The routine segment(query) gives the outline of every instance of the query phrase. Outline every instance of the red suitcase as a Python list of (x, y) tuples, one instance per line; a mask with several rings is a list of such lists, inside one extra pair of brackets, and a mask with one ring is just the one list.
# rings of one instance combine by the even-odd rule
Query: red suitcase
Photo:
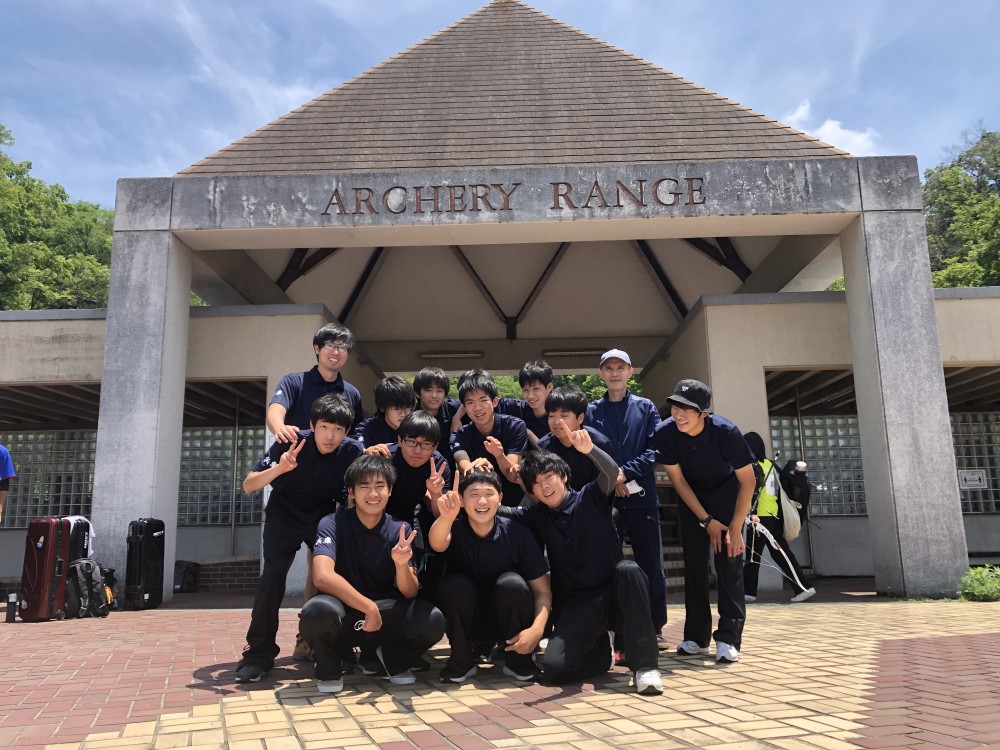
[(64, 518), (33, 519), (28, 528), (20, 589), (19, 613), (23, 621), (40, 621), (54, 618), (63, 619), (67, 574), (70, 552), (71, 522)]

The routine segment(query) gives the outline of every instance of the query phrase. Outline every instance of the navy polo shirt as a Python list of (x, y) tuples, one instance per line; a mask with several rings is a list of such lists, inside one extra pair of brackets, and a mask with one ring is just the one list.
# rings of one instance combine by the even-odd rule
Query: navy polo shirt
[(467, 516), (463, 513), (452, 525), (450, 542), (445, 554), (449, 569), (467, 574), (479, 589), (492, 589), (500, 576), (507, 572), (515, 572), (528, 582), (545, 575), (549, 570), (538, 544), (527, 527), (508, 518), (497, 516), (492, 530), (484, 537), (478, 536), (469, 523)]
[[(509, 481), (499, 470), (497, 459), (485, 449), (484, 441), (487, 436), (481, 434), (475, 424), (469, 423), (454, 434), (454, 451), (466, 451), (470, 460), (486, 458), (498, 473), (501, 479), (504, 506), (517, 506), (525, 494), (519, 485)], [(498, 440), (502, 445), (506, 454), (521, 455), (528, 450), (527, 432), (524, 421), (518, 418), (503, 414), (495, 413), (493, 428), (490, 435)]]
[(353, 435), (366, 447), (374, 445), (391, 443), (397, 441), (397, 430), (390, 427), (386, 420), (383, 412), (376, 412), (359, 422), (355, 427)]
[(522, 419), (526, 423), (526, 428), (532, 432), (536, 438), (540, 438), (549, 433), (548, 418), (547, 411), (540, 417), (535, 416), (530, 406), (523, 400), (506, 397), (501, 397), (496, 408), (497, 412)]
[(350, 404), (354, 412), (352, 431), (357, 427), (362, 417), (361, 397), (359, 391), (339, 374), (335, 380), (330, 382), (325, 381), (319, 371), (317, 365), (307, 372), (290, 373), (281, 379), (270, 403), (276, 403), (286, 407), (285, 424), (305, 429), (309, 429), (311, 406), (316, 399), (327, 394), (342, 395)]
[[(581, 453), (572, 446), (568, 447), (564, 446), (554, 434), (550, 433), (537, 442), (536, 449), (549, 451), (563, 458), (570, 467), (570, 475), (569, 484), (572, 489), (579, 490), (599, 477), (600, 473), (597, 467), (588, 455)], [(609, 455), (613, 452), (611, 442), (604, 434), (589, 426), (583, 428), (590, 434), (593, 445)]]
[(731, 421), (712, 413), (706, 418), (704, 428), (698, 436), (691, 437), (680, 432), (672, 418), (661, 423), (654, 434), (654, 443), (658, 462), (667, 465), (679, 465), (686, 480), (705, 509), (723, 523), (728, 523), (732, 518), (739, 489), (739, 482), (734, 471), (755, 462), (754, 458), (740, 431)]
[(438, 409), (438, 413), (434, 415), (440, 427), (441, 433), (438, 446), (438, 450), (445, 458), (452, 470), (456, 468), (453, 454), (451, 422), (461, 405), (459, 401), (455, 399), (446, 399)]
[(559, 599), (563, 597), (586, 598), (603, 592), (610, 586), (616, 563), (624, 558), (621, 545), (611, 517), (611, 498), (603, 493), (598, 482), (592, 482), (582, 490), (569, 490), (563, 503), (554, 510), (539, 502), (525, 508), (512, 508), (503, 510), (506, 515), (527, 525), (534, 535), (544, 543), (552, 571), (553, 594)]
[[(311, 430), (301, 430), (298, 437), (307, 441), (297, 458), (297, 468), (274, 479), (271, 483), (272, 490), (267, 508), (268, 513), (280, 508), (299, 520), (313, 522), (334, 510), (337, 502), (346, 504), (347, 495), (343, 480), (347, 467), (364, 452), (361, 444), (352, 438), (346, 436), (336, 450), (328, 454), (321, 454), (318, 450)], [(264, 456), (253, 468), (254, 472), (263, 471), (278, 463), (282, 454), (296, 445), (296, 443), (273, 443)]]
[[(403, 519), (412, 519), (415, 505), (421, 504), (426, 512), (421, 513), (421, 530), (425, 535), (433, 522), (433, 515), (426, 497), (426, 482), (431, 473), (430, 459), (424, 464), (415, 468), (410, 466), (405, 460), (398, 444), (391, 442), (388, 446), (391, 456), (391, 460), (397, 471), (397, 479), (392, 489), (386, 510), (393, 517)], [(443, 476), (445, 492), (453, 487), (453, 475), (447, 464)], [(448, 463), (438, 451), (434, 451), (431, 455), (436, 468)]]
[(401, 526), (405, 528), (405, 534), (409, 535), (411, 527), (407, 524), (383, 513), (381, 520), (373, 529), (368, 529), (359, 519), (355, 508), (340, 510), (323, 518), (319, 523), (313, 554), (329, 557), (335, 561), (335, 572), (345, 578), (358, 592), (372, 600), (397, 598), (401, 595), (396, 586), (395, 575), (395, 565), (391, 556), (391, 550), (399, 541), (399, 530)]

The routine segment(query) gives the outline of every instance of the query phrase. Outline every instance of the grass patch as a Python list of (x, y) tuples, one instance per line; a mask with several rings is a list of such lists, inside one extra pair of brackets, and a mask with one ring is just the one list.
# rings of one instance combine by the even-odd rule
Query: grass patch
[(962, 600), (973, 601), (1000, 601), (1000, 566), (994, 565), (986, 565), (971, 568), (959, 583), (958, 594)]

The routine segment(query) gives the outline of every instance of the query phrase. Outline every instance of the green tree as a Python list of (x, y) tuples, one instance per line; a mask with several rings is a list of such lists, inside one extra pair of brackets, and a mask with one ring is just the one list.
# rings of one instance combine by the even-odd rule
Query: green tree
[[(595, 373), (588, 375), (569, 375), (555, 376), (555, 386), (577, 385), (586, 393), (589, 400), (593, 401), (603, 397), (607, 389), (599, 374)], [(634, 395), (644, 396), (642, 382), (633, 377), (628, 380), (628, 388)]]
[(0, 123), (0, 309), (52, 309), (105, 307), (107, 301), (113, 218), (113, 212), (90, 202), (70, 202), (64, 187), (32, 177), (30, 161), (15, 162), (2, 148), (12, 146), (15, 140), (9, 130)]

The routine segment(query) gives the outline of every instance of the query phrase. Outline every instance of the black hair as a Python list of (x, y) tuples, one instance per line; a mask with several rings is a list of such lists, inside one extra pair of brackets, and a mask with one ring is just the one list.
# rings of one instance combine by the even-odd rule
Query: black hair
[(459, 382), (459, 399), (464, 403), (466, 397), (470, 394), (476, 392), (483, 392), (491, 399), (496, 399), (498, 396), (498, 390), (495, 382), (491, 374), (485, 371), (476, 369), (465, 372)]
[(313, 345), (321, 348), (330, 342), (340, 341), (351, 351), (355, 343), (355, 337), (348, 328), (336, 323), (330, 323), (317, 330), (313, 339)]
[(314, 427), (321, 421), (327, 422), (339, 425), (350, 431), (354, 421), (354, 412), (350, 404), (341, 395), (327, 394), (316, 399), (313, 403), (310, 410), (310, 419)]
[(441, 387), (445, 392), (446, 398), (450, 390), (450, 381), (448, 376), (441, 368), (433, 367), (421, 369), (414, 378), (413, 383), (413, 389), (418, 393), (422, 390), (430, 387), (437, 386)]
[(384, 412), (391, 407), (402, 408), (413, 407), (416, 402), (416, 396), (413, 388), (406, 380), (398, 376), (390, 376), (382, 379), (376, 386), (374, 392), (376, 407), (380, 412)]
[(427, 412), (418, 410), (407, 415), (400, 424), (397, 432), (400, 439), (406, 438), (415, 439), (420, 438), (432, 443), (436, 446), (440, 441), (441, 435), (440, 425), (435, 417)]
[(519, 465), (520, 476), (526, 490), (530, 493), (533, 486), (538, 476), (550, 472), (558, 476), (568, 483), (570, 478), (570, 468), (566, 461), (559, 456), (551, 452), (542, 450), (532, 450), (525, 454)]
[(543, 361), (535, 361), (526, 363), (521, 369), (518, 376), (519, 385), (523, 388), (532, 383), (538, 383), (545, 386), (553, 383), (554, 376), (552, 367)]
[(766, 458), (766, 453), (764, 443), (762, 438), (757, 432), (750, 432), (743, 435), (745, 441), (758, 462)]
[(548, 413), (556, 411), (569, 411), (579, 416), (586, 413), (589, 402), (587, 395), (578, 385), (563, 386), (553, 389), (545, 399), (545, 408)]
[(461, 478), (459, 484), (459, 493), (464, 495), (465, 491), (474, 484), (485, 484), (494, 487), (498, 493), (502, 493), (502, 487), (500, 477), (496, 472), (489, 469), (478, 467), (467, 471)]
[(362, 454), (351, 463), (344, 475), (344, 485), (349, 489), (354, 489), (358, 483), (376, 478), (383, 478), (390, 488), (395, 484), (397, 477), (397, 471), (390, 459), (379, 455)]

